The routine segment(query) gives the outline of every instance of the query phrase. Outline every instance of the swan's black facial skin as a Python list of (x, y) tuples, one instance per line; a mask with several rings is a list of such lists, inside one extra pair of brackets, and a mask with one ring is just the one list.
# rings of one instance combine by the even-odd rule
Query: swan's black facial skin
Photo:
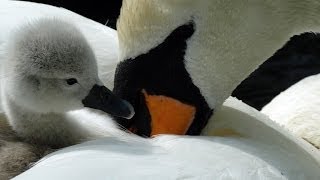
[(82, 102), (85, 107), (87, 107), (103, 111), (113, 116), (118, 117), (129, 119), (134, 115), (134, 111), (132, 106), (127, 102), (116, 96), (110, 90), (104, 86), (94, 85), (92, 89), (90, 91), (88, 95)]
[[(136, 113), (131, 120), (125, 120), (119, 117), (115, 119), (123, 126), (142, 136), (150, 136), (156, 134), (152, 134), (154, 124), (148, 103), (147, 104), (145, 93), (152, 96), (168, 97), (188, 106), (194, 107), (195, 113), (185, 132), (181, 133), (191, 135), (199, 135), (207, 123), (213, 111), (208, 105), (206, 101), (200, 92), (199, 88), (194, 85), (190, 76), (185, 67), (184, 61), (185, 51), (187, 47), (187, 41), (193, 34), (195, 30), (194, 24), (191, 22), (177, 28), (159, 45), (145, 54), (140, 55), (134, 59), (128, 59), (118, 64), (116, 71), (113, 92), (120, 97), (129, 101), (134, 107)], [(174, 116), (170, 121), (168, 125), (176, 123)], [(169, 130), (163, 133), (179, 134)], [(166, 114), (162, 109), (160, 114)]]

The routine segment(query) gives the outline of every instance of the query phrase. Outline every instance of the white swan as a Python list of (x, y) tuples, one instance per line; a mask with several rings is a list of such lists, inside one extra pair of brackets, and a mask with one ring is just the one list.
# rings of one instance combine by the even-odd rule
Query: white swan
[(320, 74), (305, 78), (293, 85), (289, 88), (274, 98), (270, 103), (263, 107), (261, 112), (269, 116), (269, 118), (273, 120), (296, 135), (304, 139), (312, 144), (318, 148), (320, 148), (320, 123), (319, 104), (318, 100), (320, 96)]
[[(65, 149), (50, 155), (35, 166), (14, 179), (129, 179), (296, 179), (319, 179), (320, 157), (319, 153), (312, 145), (292, 136), (260, 113), (236, 100), (230, 99), (221, 107), (223, 102), (241, 80), (285, 42), (293, 34), (306, 29), (313, 30), (316, 12), (312, 7), (318, 7), (317, 1), (309, 1), (308, 14), (300, 9), (305, 6), (306, 2), (294, 1), (276, 2), (272, 1), (246, 2), (225, 1), (159, 0), (124, 0), (118, 27), (121, 53), (119, 57), (122, 61), (118, 67), (115, 80), (115, 92), (127, 98), (135, 106), (137, 114), (130, 123), (124, 125), (141, 134), (151, 135), (159, 132), (198, 133), (202, 127), (201, 122), (195, 121), (195, 112), (203, 107), (204, 114), (210, 115), (209, 107), (216, 111), (204, 130), (203, 135), (215, 135), (227, 137), (198, 137), (161, 135), (151, 139), (144, 139), (129, 135), (125, 135), (86, 143)], [(186, 128), (179, 129), (157, 128), (157, 132), (153, 130), (158, 121), (153, 121), (158, 117), (156, 112), (162, 112), (165, 116), (166, 111), (157, 111), (158, 106), (151, 104), (158, 101), (166, 103), (156, 105), (166, 105), (170, 102), (183, 107), (181, 110), (189, 112), (191, 116), (178, 119)], [(200, 123), (198, 127), (189, 132), (190, 124), (183, 121)], [(201, 103), (191, 102), (196, 96)], [(180, 94), (175, 92), (173, 88), (181, 89)], [(174, 125), (177, 117), (170, 119)], [(191, 95), (191, 101), (185, 95)], [(170, 82), (167, 85), (161, 81)], [(187, 79), (187, 86), (183, 86)]]

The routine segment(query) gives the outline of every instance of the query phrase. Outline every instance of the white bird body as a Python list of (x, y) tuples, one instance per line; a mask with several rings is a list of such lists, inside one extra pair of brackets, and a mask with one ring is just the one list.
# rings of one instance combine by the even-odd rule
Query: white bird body
[(139, 179), (143, 178), (148, 179), (242, 179), (250, 180), (267, 179), (288, 179), (292, 180), (319, 179), (320, 155), (314, 147), (302, 140), (294, 137), (256, 110), (233, 98), (229, 98), (217, 113), (212, 122), (213, 127), (209, 125), (204, 135), (217, 134), (224, 130), (233, 130), (241, 136), (181, 136), (161, 135), (152, 139), (148, 139), (127, 135), (122, 135), (89, 142), (63, 149), (46, 157), (29, 170), (13, 179), (21, 180), (48, 179), (79, 179)]
[[(250, 22), (261, 22), (257, 28), (268, 35), (262, 38), (261, 34), (255, 34), (251, 37), (252, 33), (238, 27), (220, 26), (221, 20), (216, 25), (218, 32), (208, 32), (202, 27), (194, 36), (198, 43), (191, 44), (186, 56), (190, 62), (186, 64), (193, 79), (211, 106), (216, 108), (215, 114), (210, 120), (203, 134), (209, 136), (179, 136), (161, 135), (151, 139), (145, 139), (122, 132), (116, 128), (110, 127), (113, 137), (81, 144), (67, 148), (52, 154), (42, 160), (29, 170), (15, 178), (24, 180), (33, 179), (129, 179), (256, 179), (319, 179), (320, 157), (319, 153), (314, 147), (300, 139), (294, 137), (257, 111), (234, 99), (229, 99), (221, 108), (220, 106), (240, 80), (250, 73), (253, 68), (283, 44), (292, 33), (285, 34), (291, 29), (286, 26), (282, 28), (286, 37), (272, 37), (275, 31), (269, 32), (271, 22), (253, 19), (257, 16), (252, 16), (253, 20), (244, 24), (250, 28)], [(159, 2), (160, 12), (167, 13), (165, 17), (154, 12), (155, 16), (141, 13), (141, 17), (135, 16), (127, 16), (127, 21), (121, 20), (132, 27), (143, 27), (145, 22), (147, 26), (154, 27), (155, 31), (144, 32), (143, 28), (138, 28), (132, 33), (119, 35), (120, 42), (127, 42), (128, 46), (120, 43), (120, 59), (134, 57), (147, 51), (161, 42), (177, 25), (176, 20), (181, 21), (180, 25), (184, 22), (182, 17), (192, 11), (184, 10), (186, 8), (198, 7), (198, 1), (172, 1), (172, 3), (182, 3), (181, 8), (175, 9), (169, 1), (145, 1), (139, 0), (139, 5), (151, 5)], [(232, 14), (236, 7), (243, 7), (238, 10), (244, 10), (247, 5), (240, 2), (216, 1), (215, 13), (205, 17), (211, 18), (215, 17), (226, 18), (225, 14), (218, 14), (226, 7), (233, 7), (228, 9), (228, 20), (243, 18), (240, 22), (245, 22), (251, 13), (257, 12), (254, 8), (244, 17)], [(146, 21), (141, 21), (142, 24), (131, 24), (130, 18), (136, 17), (150, 19)], [(279, 17), (271, 11), (264, 10), (275, 19), (280, 21)], [(244, 51), (248, 44), (253, 48), (250, 52)], [(212, 8), (213, 4), (200, 4), (204, 7)], [(263, 1), (267, 4), (280, 5), (272, 1)], [(242, 32), (233, 40), (231, 34)], [(201, 41), (208, 42), (208, 38), (212, 39), (211, 44), (201, 43)], [(225, 49), (207, 48), (212, 47), (224, 47)], [(126, 33), (126, 29), (122, 28), (120, 33)], [(208, 79), (217, 81), (208, 84)], [(30, 4), (30, 12), (35, 5)], [(103, 118), (97, 115), (96, 120)], [(156, 35), (162, 38), (152, 38)], [(146, 40), (142, 43), (139, 38)], [(253, 40), (259, 39), (258, 44)], [(249, 39), (246, 44), (241, 43)], [(225, 58), (229, 61), (220, 61)], [(198, 62), (192, 59), (203, 60)], [(202, 32), (208, 34), (201, 36)], [(102, 48), (108, 52), (110, 49)], [(139, 9), (133, 13), (139, 13)], [(211, 66), (213, 62), (217, 66)], [(202, 1), (207, 3), (212, 1)], [(44, 12), (49, 12), (44, 8)], [(79, 119), (83, 116), (79, 114)]]
[(320, 75), (318, 74), (303, 79), (290, 87), (286, 90), (275, 97), (272, 101), (262, 108), (261, 112), (265, 114), (270, 118), (294, 134), (304, 139), (312, 144), (318, 148), (320, 148), (320, 111), (319, 113), (320, 105), (319, 101), (320, 93)]

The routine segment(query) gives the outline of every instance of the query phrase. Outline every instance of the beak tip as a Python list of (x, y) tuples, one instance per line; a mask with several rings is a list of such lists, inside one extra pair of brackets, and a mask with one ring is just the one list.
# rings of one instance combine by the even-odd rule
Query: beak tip
[(133, 106), (128, 102), (114, 95), (109, 89), (104, 86), (94, 85), (87, 96), (82, 100), (82, 104), (86, 107), (95, 109), (103, 111), (113, 116), (119, 117), (127, 119), (131, 119), (134, 116), (135, 112)]
[(127, 108), (126, 111), (128, 112), (124, 114), (129, 114), (123, 117), (125, 118), (128, 119), (131, 119), (135, 114), (135, 112), (133, 106), (128, 102), (124, 100), (123, 101), (123, 102)]

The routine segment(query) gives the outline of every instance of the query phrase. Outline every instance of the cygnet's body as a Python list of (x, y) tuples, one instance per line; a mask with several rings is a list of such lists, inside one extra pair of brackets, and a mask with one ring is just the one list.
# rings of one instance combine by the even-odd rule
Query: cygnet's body
[(24, 171), (31, 167), (31, 163), (36, 161), (48, 153), (52, 152), (52, 149), (46, 146), (40, 146), (29, 144), (31, 143), (24, 142), (18, 137), (16, 135), (7, 122), (5, 117), (2, 115), (0, 115), (0, 156), (1, 154), (0, 161), (0, 179), (4, 179), (3, 180), (11, 178)]
[(86, 40), (80, 31), (71, 24), (59, 20), (51, 19), (42, 19), (22, 27), (12, 36), (12, 40), (7, 44), (6, 55), (3, 64), (2, 75), (7, 77), (1, 79), (1, 93), (4, 111), (8, 117), (10, 124), (17, 133), (20, 136), (31, 142), (49, 145), (55, 147), (61, 147), (73, 144), (87, 137), (87, 133), (70, 121), (70, 117), (65, 113), (69, 111), (88, 107), (101, 110), (117, 116), (124, 116), (128, 117), (132, 116), (132, 110), (130, 105), (124, 101), (112, 95), (111, 91), (104, 87), (98, 77), (97, 67), (94, 54)]
[[(18, 135), (25, 138), (29, 141), (39, 143), (44, 143), (59, 147), (70, 145), (78, 140), (74, 137), (82, 138), (82, 134), (77, 132), (78, 128), (72, 128), (68, 127), (68, 121), (62, 122), (67, 116), (62, 113), (58, 113), (61, 109), (70, 107), (67, 101), (64, 103), (65, 107), (61, 107), (58, 101), (63, 101), (63, 97), (60, 99), (50, 97), (50, 94), (39, 92), (35, 95), (36, 87), (47, 86), (44, 90), (55, 91), (55, 82), (43, 84), (36, 78), (31, 77), (39, 70), (43, 70), (42, 74), (44, 79), (47, 72), (54, 74), (56, 70), (66, 71), (71, 68), (76, 68), (66, 64), (69, 58), (76, 55), (75, 59), (88, 54), (93, 55), (88, 45), (80, 33), (72, 26), (66, 23), (55, 20), (42, 20), (34, 24), (30, 24), (19, 29), (13, 36), (12, 41), (7, 44), (7, 55), (8, 59), (3, 59), (2, 74), (7, 77), (1, 79), (2, 88), (1, 93), (3, 107), (12, 128), (16, 131)], [(42, 59), (47, 59), (49, 64), (40, 64)], [(37, 63), (39, 67), (31, 67)], [(67, 55), (68, 50), (70, 57), (63, 57)], [(59, 61), (66, 59), (65, 63)], [(57, 71), (57, 75), (62, 72)], [(64, 65), (65, 69), (61, 69)]]
[[(130, 118), (133, 114), (132, 108), (128, 103), (113, 95), (111, 91), (104, 87), (99, 79), (95, 56), (87, 41), (80, 31), (73, 25), (67, 22), (51, 18), (44, 18), (21, 26), (12, 33), (1, 54), (1, 98), (3, 110), (13, 131), (1, 120), (0, 138), (0, 169), (5, 172), (0, 174), (5, 179), (20, 172), (28, 166), (30, 162), (35, 161), (53, 148), (59, 148), (64, 147), (88, 140), (103, 136), (103, 134), (94, 132), (77, 121), (79, 117), (71, 110), (79, 110), (85, 107), (101, 110), (112, 115)], [(82, 116), (89, 124), (95, 118), (88, 113), (92, 119)], [(15, 167), (12, 173), (9, 168)]]

